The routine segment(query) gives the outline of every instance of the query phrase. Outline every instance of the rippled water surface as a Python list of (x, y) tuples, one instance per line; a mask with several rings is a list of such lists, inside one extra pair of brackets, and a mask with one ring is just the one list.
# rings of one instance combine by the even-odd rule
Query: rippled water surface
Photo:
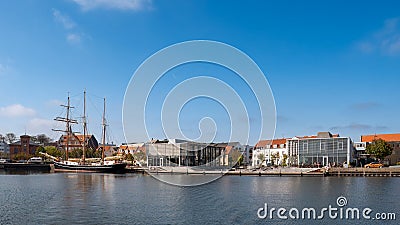
[[(115, 175), (111, 174), (85, 174), (51, 173), (47, 174), (13, 175), (5, 174), (0, 175), (0, 224), (267, 224), (382, 224), (382, 221), (372, 220), (335, 220), (327, 218), (322, 220), (282, 220), (277, 218), (269, 219), (259, 219), (256, 211), (266, 203), (271, 208), (297, 208), (312, 207), (318, 209), (331, 205), (337, 207), (336, 199), (340, 196), (344, 196), (347, 200), (347, 207), (370, 208), (375, 212), (394, 212), (399, 217), (400, 199), (399, 195), (400, 187), (400, 178), (368, 177), (271, 177), (227, 176), (205, 185), (194, 187), (177, 187), (160, 182), (150, 176), (134, 174)], [(400, 224), (400, 218), (396, 220), (384, 221), (385, 224)]]

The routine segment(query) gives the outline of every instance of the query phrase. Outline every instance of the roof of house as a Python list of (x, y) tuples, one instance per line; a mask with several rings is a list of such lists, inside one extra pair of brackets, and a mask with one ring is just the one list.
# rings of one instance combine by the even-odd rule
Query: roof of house
[(139, 151), (146, 152), (146, 148), (144, 143), (135, 143), (133, 144), (123, 144), (119, 146), (119, 149), (125, 151), (125, 150), (134, 151)]
[[(114, 150), (118, 149), (118, 147), (114, 145), (104, 145), (105, 152), (106, 151)], [(102, 149), (103, 147), (103, 145), (99, 145), (98, 148), (98, 149)]]
[(229, 145), (225, 147), (225, 154), (229, 154), (230, 152), (233, 148), (234, 147)]
[(361, 141), (364, 142), (373, 142), (374, 140), (381, 139), (387, 142), (395, 142), (400, 141), (400, 133), (396, 133), (398, 134), (383, 134), (365, 135), (361, 136)]
[[(82, 134), (74, 134), (69, 137), (75, 136), (73, 137), (77, 138), (81, 143), (84, 139), (84, 135)], [(85, 135), (87, 139), (89, 139), (94, 135), (88, 134)], [(63, 135), (59, 138), (65, 140), (67, 137), (67, 135)]]
[(306, 136), (296, 136), (297, 138), (302, 139), (319, 138), (333, 138), (340, 137), (340, 135), (338, 134), (332, 134), (329, 132), (320, 132), (316, 135)]
[(266, 140), (260, 140), (255, 146), (255, 148), (262, 147), (266, 147), (268, 145), (277, 145), (286, 144), (287, 139), (283, 138), (282, 139)]
[(119, 148), (121, 150), (136, 150), (138, 147), (139, 146), (127, 145), (120, 145)]
[[(21, 145), (21, 141), (19, 140), (10, 144), (8, 145), (10, 146)], [(29, 145), (34, 146), (38, 146), (41, 144), (31, 141), (30, 140)]]

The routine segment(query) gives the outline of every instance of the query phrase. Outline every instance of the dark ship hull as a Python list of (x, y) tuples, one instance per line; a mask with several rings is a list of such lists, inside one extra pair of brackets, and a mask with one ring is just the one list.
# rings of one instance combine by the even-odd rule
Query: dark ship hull
[(55, 171), (62, 172), (85, 172), (106, 173), (125, 173), (126, 171), (126, 164), (124, 163), (118, 163), (110, 165), (71, 165), (60, 162), (54, 162), (54, 165)]

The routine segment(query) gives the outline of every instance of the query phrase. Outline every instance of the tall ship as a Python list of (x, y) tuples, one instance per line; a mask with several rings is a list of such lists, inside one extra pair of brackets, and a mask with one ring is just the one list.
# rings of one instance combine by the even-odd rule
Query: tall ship
[(106, 145), (105, 141), (106, 137), (106, 121), (105, 117), (106, 109), (106, 99), (104, 98), (103, 112), (102, 123), (102, 128), (101, 159), (91, 158), (86, 158), (87, 142), (86, 140), (87, 134), (86, 107), (86, 91), (84, 91), (84, 103), (82, 120), (83, 128), (83, 136), (82, 147), (83, 153), (81, 158), (77, 160), (69, 159), (70, 141), (71, 137), (75, 135), (72, 131), (71, 124), (76, 124), (79, 122), (76, 120), (71, 118), (70, 110), (75, 107), (70, 105), (70, 98), (68, 94), (67, 105), (60, 105), (66, 108), (66, 117), (58, 117), (54, 119), (57, 121), (62, 122), (66, 124), (66, 130), (53, 130), (56, 131), (60, 131), (65, 133), (66, 144), (64, 145), (65, 151), (65, 159), (59, 159), (55, 160), (54, 165), (55, 171), (62, 172), (87, 172), (110, 173), (122, 173), (126, 172), (126, 164), (118, 160), (105, 160), (105, 150)]

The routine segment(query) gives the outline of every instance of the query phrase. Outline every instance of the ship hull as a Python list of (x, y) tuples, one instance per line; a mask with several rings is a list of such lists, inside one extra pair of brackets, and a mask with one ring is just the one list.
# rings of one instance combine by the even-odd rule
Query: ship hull
[(37, 171), (50, 172), (50, 165), (48, 164), (39, 164), (21, 163), (3, 163), (5, 164), (0, 164), (0, 169), (4, 169), (6, 171)]
[(122, 163), (120, 163), (109, 165), (68, 165), (61, 162), (54, 162), (54, 167), (56, 172), (82, 172), (103, 173), (125, 173), (126, 171), (126, 164)]

